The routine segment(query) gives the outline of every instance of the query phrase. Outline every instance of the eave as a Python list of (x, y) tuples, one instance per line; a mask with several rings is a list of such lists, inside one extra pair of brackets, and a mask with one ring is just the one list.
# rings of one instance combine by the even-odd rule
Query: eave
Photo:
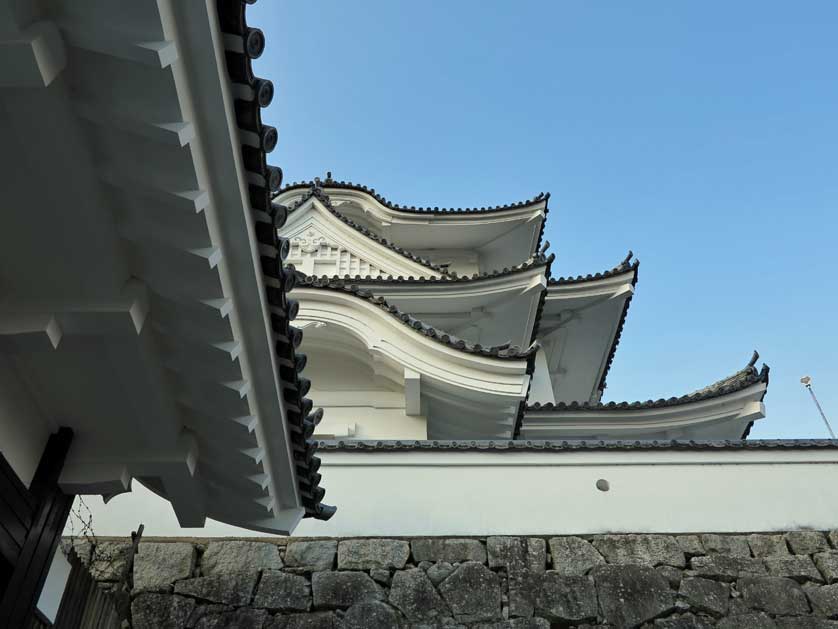
[(553, 386), (553, 400), (539, 400), (546, 402), (582, 402), (599, 400), (606, 386), (606, 380), (618, 346), (638, 278), (639, 261), (633, 260), (631, 251), (624, 261), (611, 270), (591, 275), (549, 280), (540, 335), (545, 349)]
[(755, 366), (757, 353), (746, 367), (731, 376), (693, 393), (679, 397), (646, 402), (533, 404), (527, 407), (521, 435), (526, 439), (571, 439), (598, 440), (603, 439), (644, 440), (696, 439), (701, 440), (744, 439), (755, 421), (765, 416), (763, 399), (767, 391), (769, 370), (767, 366), (758, 371)]
[(471, 344), (431, 327), (389, 305), (385, 300), (355, 287), (312, 283), (298, 286), (296, 293), (300, 306), (298, 320), (305, 330), (310, 347), (336, 353), (343, 341), (350, 347), (362, 346), (358, 359), (370, 363), (377, 374), (398, 384), (410, 379), (414, 382), (422, 407), (430, 410), (419, 412), (420, 404), (405, 404), (417, 409), (414, 413), (428, 415), (428, 431), (433, 437), (478, 435), (511, 437), (517, 408), (527, 389), (535, 348), (485, 347)]
[[(285, 189), (276, 197), (277, 202), (290, 206), (292, 212), (302, 199), (313, 190), (318, 190), (330, 199), (335, 209), (347, 218), (370, 229), (383, 238), (419, 255), (447, 249), (462, 249), (479, 251), (482, 270), (492, 270), (515, 265), (538, 252), (541, 245), (548, 208), (549, 194), (540, 194), (531, 200), (494, 208), (451, 210), (436, 208), (406, 208), (389, 202), (361, 186), (330, 181), (315, 180), (309, 184), (296, 184)], [(428, 248), (428, 243), (433, 243), (433, 248)]]
[(537, 256), (523, 264), (491, 273), (476, 274), (470, 277), (445, 276), (441, 277), (378, 278), (368, 277), (320, 278), (321, 281), (335, 281), (360, 287), (386, 299), (391, 304), (432, 326), (459, 334), (473, 343), (478, 342), (491, 345), (508, 342), (520, 346), (527, 346), (533, 341), (533, 334), (538, 324), (539, 308), (550, 272), (551, 257)]
[[(128, 13), (122, 4), (63, 2), (39, 13), (37, 24), (21, 23), (12, 42), (33, 64), (2, 68), (5, 193), (9, 205), (27, 210), (4, 213), (0, 252), (4, 294), (0, 317), (2, 396), (15, 394), (15, 414), (3, 417), (11, 432), (23, 435), (68, 425), (75, 434), (60, 482), (65, 492), (113, 495), (126, 491), (135, 477), (170, 500), (183, 526), (201, 526), (206, 517), (266, 532), (291, 532), (303, 515), (328, 516), (332, 510), (321, 505), (322, 490), (311, 485), (315, 446), (294, 436), (311, 401), (301, 399), (307, 388), (293, 350), (299, 338), (282, 310), (288, 288), (275, 233), (277, 215), (270, 203), (270, 186), (279, 187), (281, 172), (264, 164), (271, 128), (262, 125), (254, 98), (259, 94), (242, 39), (248, 34), (242, 2), (212, 4), (136, 2)], [(50, 185), (44, 185), (43, 155), (51, 156)]]

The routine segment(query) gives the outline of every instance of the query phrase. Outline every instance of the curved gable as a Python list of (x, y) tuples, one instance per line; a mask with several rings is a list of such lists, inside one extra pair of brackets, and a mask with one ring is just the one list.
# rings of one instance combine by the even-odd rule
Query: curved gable
[(312, 196), (296, 209), (286, 225), (280, 231), (280, 235), (288, 239), (292, 245), (288, 261), (293, 264), (304, 274), (314, 276), (349, 276), (389, 277), (408, 276), (443, 277), (444, 270), (396, 248), (381, 240), (364, 233), (363, 229), (326, 207), (316, 196)]

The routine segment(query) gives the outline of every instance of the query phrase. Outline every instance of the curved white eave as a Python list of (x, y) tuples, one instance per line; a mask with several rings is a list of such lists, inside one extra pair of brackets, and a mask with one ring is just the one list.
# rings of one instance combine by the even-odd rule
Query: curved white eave
[[(611, 439), (643, 439), (654, 433), (658, 439), (671, 438), (686, 438), (691, 439), (714, 438), (739, 439), (749, 423), (765, 417), (765, 409), (762, 400), (768, 384), (760, 382), (739, 391), (703, 400), (656, 408), (638, 409), (596, 409), (530, 410), (525, 414), (521, 437), (533, 439), (570, 439), (604, 435)], [(705, 431), (713, 431), (714, 437), (705, 436)]]
[(473, 354), (448, 347), (410, 328), (381, 308), (353, 295), (333, 290), (297, 288), (293, 295), (301, 304), (298, 320), (302, 322), (316, 322), (341, 328), (361, 340), (369, 352), (416, 372), (430, 383), (436, 382), (447, 388), (452, 387), (491, 399), (519, 400), (525, 395), (529, 378), (526, 359), (507, 360)]

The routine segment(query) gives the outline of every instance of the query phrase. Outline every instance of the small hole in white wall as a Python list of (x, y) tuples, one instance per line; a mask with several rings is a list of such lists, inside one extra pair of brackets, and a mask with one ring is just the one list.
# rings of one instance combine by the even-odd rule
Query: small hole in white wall
[(604, 479), (600, 479), (596, 481), (596, 488), (601, 491), (605, 492), (609, 491), (610, 487), (610, 485), (608, 481)]

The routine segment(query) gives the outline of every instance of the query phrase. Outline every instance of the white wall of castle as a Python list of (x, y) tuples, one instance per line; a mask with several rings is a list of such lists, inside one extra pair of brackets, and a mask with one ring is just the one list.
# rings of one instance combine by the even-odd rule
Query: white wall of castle
[[(749, 532), (838, 528), (838, 450), (700, 450), (511, 452), (427, 451), (380, 453), (321, 451), (323, 484), (327, 491), (325, 503), (338, 505), (338, 512), (328, 523), (303, 519), (294, 536), (556, 534), (590, 534), (610, 532)], [(146, 536), (264, 536), (258, 533), (208, 520), (204, 529), (180, 529), (170, 505), (135, 482), (133, 492), (115, 497), (106, 507), (98, 496), (88, 498), (97, 535), (125, 535), (143, 521)], [(597, 481), (608, 481), (608, 492), (597, 489)]]

